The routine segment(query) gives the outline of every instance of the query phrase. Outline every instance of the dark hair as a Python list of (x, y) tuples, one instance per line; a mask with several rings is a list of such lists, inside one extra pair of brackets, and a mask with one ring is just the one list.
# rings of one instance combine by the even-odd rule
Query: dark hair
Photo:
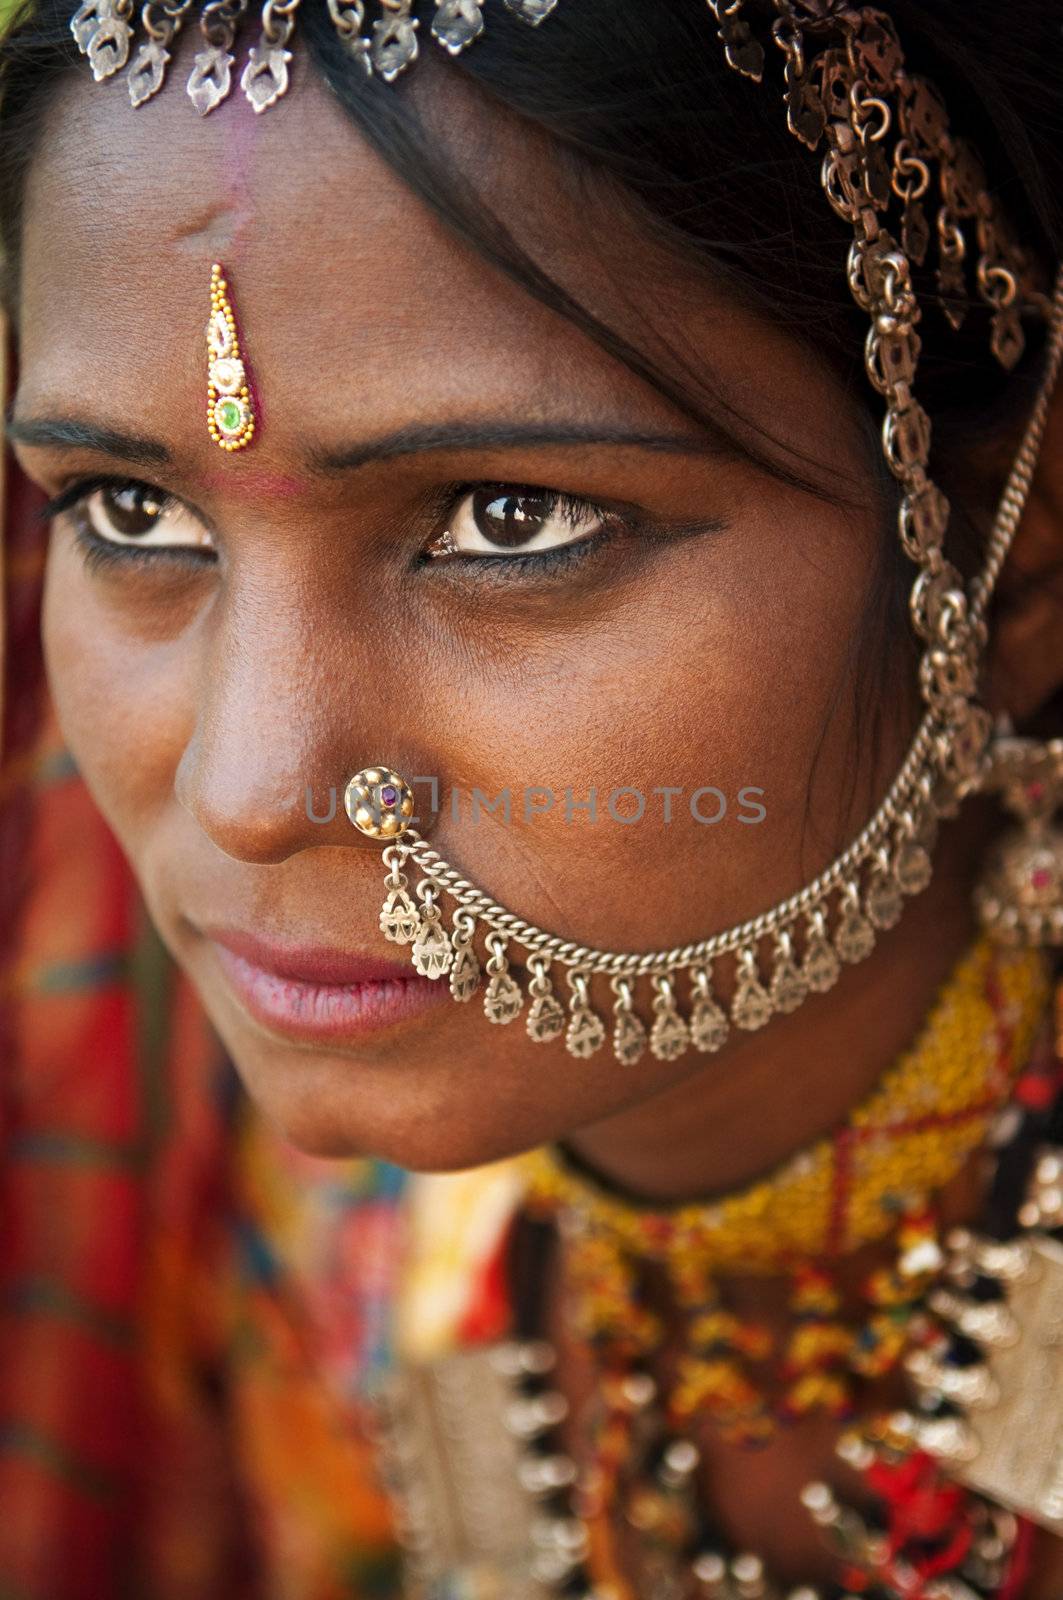
[[(561, 0), (544, 25), (532, 30), (497, 0), (485, 0), (486, 34), (458, 59), (439, 66), (551, 138), (565, 179), (625, 206), (691, 272), (703, 270), (808, 346), (840, 376), (867, 422), (870, 462), (888, 501), (893, 489), (874, 444), (876, 415), (862, 365), (866, 319), (849, 298), (843, 267), (852, 230), (833, 213), (818, 188), (818, 160), (787, 132), (776, 63), (760, 86), (727, 69), (706, 0)], [(1041, 0), (888, 1), (911, 70), (930, 76), (942, 89), (955, 129), (975, 142), (1023, 240), (1049, 266), (1063, 255), (1063, 48), (1059, 20)], [(719, 415), (721, 403), (660, 327), (639, 347), (602, 322), (535, 262), (477, 188), (475, 169), (420, 115), (419, 75), (433, 73), (423, 62), (392, 86), (364, 77), (340, 44), (323, 4), (305, 3), (297, 34), (326, 82), (364, 138), (441, 219), (525, 290), (573, 321), (690, 416)], [(1038, 374), (1039, 335), (1017, 373), (1006, 378), (988, 355), (987, 312), (973, 308), (963, 332), (955, 336), (929, 301), (923, 318), (919, 394), (934, 420), (934, 472), (955, 506), (949, 546), (958, 565), (971, 571), (985, 530), (964, 478), (973, 445), (1011, 436)], [(8, 293), (16, 295), (20, 200), (51, 87), (78, 59), (68, 28), (76, 0), (33, 0), (0, 48), (0, 237), (9, 266)], [(911, 572), (894, 538), (885, 538), (849, 680), (863, 699), (891, 668), (912, 660), (904, 608)], [(822, 464), (793, 460), (792, 478), (831, 497), (844, 498), (845, 485), (824, 483)], [(757, 448), (750, 421), (730, 413), (747, 446)], [(422, 40), (428, 35), (428, 4), (419, 4)]]

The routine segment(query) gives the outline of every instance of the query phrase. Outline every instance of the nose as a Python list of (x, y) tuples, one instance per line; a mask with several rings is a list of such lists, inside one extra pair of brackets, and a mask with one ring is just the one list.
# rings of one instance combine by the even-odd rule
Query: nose
[(356, 660), (351, 650), (359, 628), (329, 626), (327, 607), (314, 607), (310, 596), (279, 597), (277, 590), (259, 582), (252, 593), (220, 603), (204, 626), (206, 634), (198, 659), (192, 727), (174, 774), (174, 795), (219, 849), (232, 858), (251, 863), (276, 863), (317, 844), (380, 849), (350, 824), (342, 802), (347, 779), (360, 768), (384, 764), (409, 772), (416, 757), (395, 748), (394, 729), (403, 727), (398, 686), (383, 674), (374, 682), (369, 656)]

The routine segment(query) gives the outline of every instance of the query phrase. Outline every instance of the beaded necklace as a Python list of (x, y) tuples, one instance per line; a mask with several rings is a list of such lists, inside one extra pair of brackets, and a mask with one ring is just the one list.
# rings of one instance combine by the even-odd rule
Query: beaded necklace
[[(685, 1349), (668, 1406), (675, 1427), (696, 1416), (710, 1420), (734, 1443), (766, 1442), (779, 1423), (821, 1409), (842, 1418), (852, 1409), (854, 1380), (886, 1375), (904, 1352), (907, 1324), (943, 1263), (932, 1197), (981, 1143), (1026, 1060), (1049, 994), (1045, 963), (1039, 953), (1004, 951), (982, 938), (947, 981), (917, 1040), (836, 1132), (788, 1161), (769, 1177), (716, 1203), (650, 1207), (630, 1203), (610, 1192), (557, 1149), (540, 1151), (531, 1160), (527, 1208), (533, 1216), (557, 1218), (563, 1238), (569, 1313), (576, 1334), (599, 1351), (610, 1372), (644, 1366), (662, 1340), (661, 1324), (643, 1292), (646, 1264), (662, 1268), (686, 1325)], [(727, 1308), (719, 1284), (721, 1274), (787, 1272), (793, 1328), (785, 1349), (776, 1352), (766, 1328), (737, 1319)], [(841, 1255), (894, 1231), (896, 1261), (870, 1276), (863, 1289), (864, 1316), (844, 1322), (831, 1266)], [(773, 1357), (779, 1398), (772, 1403), (757, 1373)]]
[[(755, 1185), (714, 1204), (647, 1208), (613, 1194), (556, 1150), (535, 1157), (526, 1213), (529, 1227), (559, 1227), (569, 1325), (594, 1353), (599, 1379), (575, 1464), (554, 1435), (567, 1407), (548, 1379), (555, 1356), (531, 1318), (497, 1357), (522, 1397), (515, 1428), (530, 1450), (520, 1477), (550, 1512), (539, 1522), (534, 1578), (560, 1594), (607, 1600), (630, 1595), (615, 1537), (618, 1516), (638, 1529), (645, 1559), (638, 1590), (660, 1600), (772, 1600), (781, 1593), (755, 1554), (725, 1549), (694, 1493), (699, 1451), (689, 1436), (693, 1422), (710, 1422), (739, 1444), (763, 1444), (779, 1425), (821, 1407), (837, 1418), (853, 1414), (860, 1379), (879, 1377), (904, 1361), (931, 1412), (877, 1419), (843, 1434), (839, 1453), (862, 1472), (881, 1512), (873, 1523), (840, 1506), (826, 1484), (809, 1485), (804, 1504), (839, 1557), (840, 1583), (830, 1594), (956, 1600), (1005, 1592), (1024, 1559), (1029, 1529), (1010, 1511), (945, 1479), (927, 1449), (956, 1447), (963, 1424), (954, 1402), (987, 1391), (987, 1369), (969, 1332), (928, 1310), (928, 1292), (945, 1275), (971, 1278), (970, 1240), (950, 1261), (940, 1238), (932, 1197), (986, 1138), (1009, 1095), (1041, 1114), (1058, 1070), (1042, 1051), (1030, 1055), (1049, 997), (1046, 964), (1037, 953), (1007, 953), (982, 940), (947, 982), (916, 1043), (839, 1130)], [(721, 1272), (788, 1271), (794, 1326), (782, 1350), (774, 1350), (767, 1330), (743, 1323), (727, 1309), (717, 1279)], [(661, 1395), (648, 1366), (664, 1332), (643, 1287), (646, 1263), (664, 1269), (686, 1327), (671, 1392)], [(843, 1321), (831, 1261), (894, 1229), (895, 1259), (865, 1284), (866, 1317)], [(982, 1256), (977, 1273), (992, 1320), (996, 1281)], [(802, 1586), (791, 1600), (819, 1600), (818, 1592)], [(772, 1357), (774, 1383), (759, 1380)]]
[(1045, 959), (1037, 952), (1004, 950), (982, 937), (944, 984), (915, 1044), (894, 1063), (838, 1130), (789, 1158), (765, 1179), (714, 1201), (650, 1207), (631, 1202), (609, 1191), (555, 1146), (530, 1156), (531, 1202), (543, 1210), (577, 1210), (594, 1233), (637, 1257), (674, 1266), (695, 1255), (702, 1268), (761, 1274), (813, 1256), (836, 1257), (883, 1236), (897, 1223), (899, 1196), (930, 1193), (947, 1182), (981, 1141), (1027, 1056), (1049, 994)]

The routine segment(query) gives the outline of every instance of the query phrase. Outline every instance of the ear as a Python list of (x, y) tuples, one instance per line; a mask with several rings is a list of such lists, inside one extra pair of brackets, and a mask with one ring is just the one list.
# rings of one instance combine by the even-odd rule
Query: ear
[(990, 654), (987, 701), (991, 712), (1007, 711), (1018, 726), (1036, 716), (1063, 688), (1063, 385), (1057, 385), (1028, 503), (1000, 579), (996, 614), (990, 625)]

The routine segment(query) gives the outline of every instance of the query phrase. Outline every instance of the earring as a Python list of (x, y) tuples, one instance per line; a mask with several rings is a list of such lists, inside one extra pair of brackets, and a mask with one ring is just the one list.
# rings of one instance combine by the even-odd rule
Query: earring
[(1004, 805), (1018, 820), (1019, 826), (1011, 828), (990, 851), (983, 878), (975, 891), (974, 902), (982, 924), (1003, 942), (1039, 945), (1063, 945), (1063, 827), (1055, 818), (1063, 803), (1063, 738), (1046, 742), (1016, 737), (1007, 732), (992, 741), (984, 789), (1000, 791)]
[(220, 264), (214, 262), (211, 273), (211, 311), (206, 333), (208, 349), (208, 429), (214, 442), (229, 453), (249, 445), (255, 430), (255, 417), (246, 367), (242, 354), (235, 316), (228, 294), (228, 284)]

